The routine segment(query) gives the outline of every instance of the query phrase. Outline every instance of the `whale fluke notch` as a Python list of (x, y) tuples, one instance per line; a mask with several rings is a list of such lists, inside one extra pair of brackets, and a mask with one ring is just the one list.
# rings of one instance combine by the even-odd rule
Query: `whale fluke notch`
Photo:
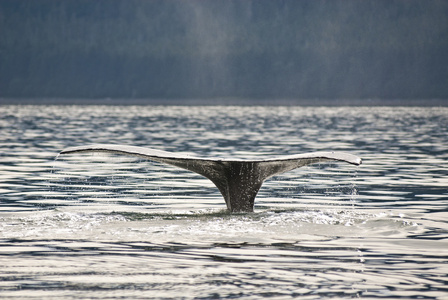
[(202, 158), (170, 152), (141, 147), (123, 145), (100, 144), (66, 148), (59, 153), (64, 154), (87, 152), (104, 152), (131, 155), (141, 157), (158, 162), (168, 164), (197, 173), (211, 180), (217, 187), (223, 196), (225, 200), (227, 207), (230, 212), (252, 212), (254, 207), (254, 200), (264, 181), (272, 176), (286, 172), (306, 165), (329, 161), (340, 161), (355, 165), (360, 165), (363, 161), (358, 157), (351, 154), (339, 152), (316, 152), (278, 157), (258, 160), (227, 159), (211, 158)]

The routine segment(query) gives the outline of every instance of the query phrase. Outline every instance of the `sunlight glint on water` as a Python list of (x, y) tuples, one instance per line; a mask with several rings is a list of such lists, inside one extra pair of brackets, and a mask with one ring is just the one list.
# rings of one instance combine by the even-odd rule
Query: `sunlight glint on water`
[[(448, 214), (447, 210), (448, 112), (446, 108), (377, 108), (245, 107), (87, 107), (1, 106), (2, 150), (0, 166), (0, 297), (13, 299), (152, 298), (186, 299), (233, 298), (258, 299), (263, 297), (316, 299), (333, 297), (446, 299), (448, 295)], [(56, 156), (62, 148), (90, 143), (112, 143), (134, 145), (204, 156), (254, 158), (317, 151), (345, 151), (363, 157), (363, 164), (359, 167), (338, 163), (321, 164), (301, 168), (266, 181), (256, 200), (255, 212), (248, 214), (227, 214), (222, 197), (212, 183), (196, 174), (142, 159), (115, 155), (97, 154)]]

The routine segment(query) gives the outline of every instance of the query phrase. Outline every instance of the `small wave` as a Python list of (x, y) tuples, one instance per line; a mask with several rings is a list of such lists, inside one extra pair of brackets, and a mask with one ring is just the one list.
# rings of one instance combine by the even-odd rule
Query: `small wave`
[(165, 213), (118, 212), (100, 213), (44, 211), (21, 217), (2, 218), (2, 238), (26, 238), (31, 237), (72, 239), (81, 238), (128, 240), (160, 240), (164, 242), (180, 240), (212, 240), (216, 238), (232, 238), (236, 240), (244, 240), (248, 238), (252, 240), (279, 239), (300, 240), (304, 234), (321, 236), (356, 236), (395, 235), (406, 234), (409, 228), (414, 230), (417, 224), (408, 220), (403, 216), (380, 212), (376, 213), (352, 210), (269, 210), (256, 213), (231, 214), (223, 210), (202, 210), (198, 211), (169, 211)]

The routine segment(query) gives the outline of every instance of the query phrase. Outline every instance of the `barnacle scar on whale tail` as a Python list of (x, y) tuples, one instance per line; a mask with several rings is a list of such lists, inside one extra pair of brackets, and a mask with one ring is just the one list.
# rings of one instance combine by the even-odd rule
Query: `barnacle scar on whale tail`
[(224, 197), (228, 210), (232, 212), (252, 212), (254, 207), (254, 200), (264, 181), (272, 176), (286, 172), (306, 165), (329, 161), (340, 161), (359, 166), (362, 162), (361, 158), (351, 154), (340, 152), (315, 152), (284, 156), (273, 158), (257, 160), (228, 159), (210, 158), (202, 158), (148, 148), (123, 145), (101, 144), (73, 147), (67, 148), (60, 152), (61, 155), (85, 152), (105, 152), (123, 154), (141, 157), (158, 162), (168, 164), (197, 173), (207, 178), (213, 182)]

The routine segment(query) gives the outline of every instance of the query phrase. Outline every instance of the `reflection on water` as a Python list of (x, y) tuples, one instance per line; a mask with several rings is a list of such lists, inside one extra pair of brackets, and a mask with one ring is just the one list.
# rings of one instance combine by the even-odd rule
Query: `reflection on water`
[[(284, 299), (293, 297), (317, 299), (333, 297), (445, 299), (448, 295), (448, 193), (447, 189), (448, 127), (448, 110), (444, 108), (407, 108), (225, 107), (62, 107), (2, 106), (0, 110), (1, 143), (0, 168), (0, 292), (2, 297), (15, 299), (116, 298), (190, 299), (231, 298), (258, 299), (264, 297)], [(228, 214), (221, 195), (211, 182), (197, 174), (142, 159), (107, 154), (87, 154), (55, 157), (62, 148), (90, 143), (118, 143), (207, 156), (251, 158), (327, 150), (351, 152), (364, 158), (360, 167), (336, 163), (308, 166), (273, 178), (265, 182), (256, 200), (255, 212), (247, 214)]]

